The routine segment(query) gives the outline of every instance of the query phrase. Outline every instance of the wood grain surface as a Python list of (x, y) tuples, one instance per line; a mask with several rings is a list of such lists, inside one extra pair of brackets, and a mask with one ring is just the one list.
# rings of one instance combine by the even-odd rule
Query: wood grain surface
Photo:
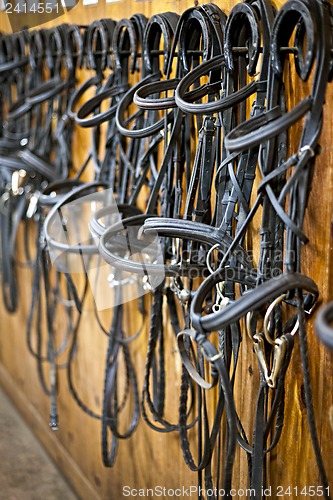
[[(64, 369), (59, 372), (59, 411), (60, 429), (55, 434), (48, 430), (49, 401), (40, 388), (35, 359), (28, 353), (25, 336), (26, 323), (31, 296), (31, 270), (19, 269), (20, 307), (15, 315), (7, 315), (0, 300), (0, 381), (43, 443), (83, 500), (95, 498), (114, 500), (122, 497), (125, 484), (134, 488), (153, 488), (158, 485), (173, 488), (196, 485), (197, 475), (189, 471), (184, 462), (177, 434), (162, 434), (151, 431), (142, 420), (137, 431), (131, 439), (120, 443), (116, 465), (111, 469), (103, 468), (100, 447), (101, 432), (100, 423), (84, 414), (70, 396)], [(305, 231), (311, 241), (303, 250), (302, 271), (314, 279), (318, 285), (323, 304), (333, 297), (333, 187), (333, 85), (328, 88), (324, 117), (324, 126), (321, 140), (322, 152), (317, 161), (305, 224)], [(276, 498), (277, 486), (302, 488), (318, 484), (318, 476), (308, 428), (304, 397), (302, 391), (302, 378), (298, 338), (287, 377), (285, 425), (279, 445), (269, 456), (267, 473), (272, 490), (272, 498)], [(96, 411), (101, 411), (106, 343), (106, 339), (95, 324), (91, 297), (83, 313), (79, 337), (79, 347), (74, 366), (76, 387), (85, 402)], [(314, 403), (320, 440), (331, 486), (333, 488), (333, 356), (319, 344), (313, 331), (312, 318), (308, 324), (308, 335)], [(118, 19), (140, 12), (147, 16), (168, 10), (180, 13), (195, 3), (187, 0), (122, 1), (114, 3), (106, 3), (100, 0), (97, 5), (84, 7), (81, 2), (73, 10), (48, 25), (66, 22), (86, 24), (103, 17)], [(236, 383), (236, 406), (250, 437), (258, 383), (257, 362), (249, 341), (244, 334)], [(171, 329), (167, 341), (167, 413), (171, 420), (177, 418), (178, 405), (177, 396), (181, 366)], [(148, 334), (146, 320), (144, 331), (132, 346), (133, 358), (142, 383)], [(237, 451), (234, 469), (234, 487), (248, 488), (246, 459), (243, 452)], [(79, 166), (90, 140), (85, 132), (81, 131), (75, 135), (75, 162)], [(139, 326), (140, 318), (134, 305), (127, 305), (126, 313), (130, 321), (129, 328), (134, 331)], [(6, 15), (0, 12), (0, 30), (9, 33), (10, 27)], [(214, 2), (228, 14), (236, 1)], [(296, 498), (295, 490), (288, 498)], [(104, 320), (108, 320), (108, 313), (104, 313)], [(59, 331), (63, 328), (59, 319)], [(82, 73), (82, 80), (88, 75)]]

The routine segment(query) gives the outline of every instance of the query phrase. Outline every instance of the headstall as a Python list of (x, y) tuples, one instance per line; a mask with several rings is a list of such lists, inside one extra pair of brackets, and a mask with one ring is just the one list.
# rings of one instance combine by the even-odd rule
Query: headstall
[[(184, 460), (207, 492), (222, 489), (231, 497), (236, 447), (246, 453), (251, 498), (259, 500), (266, 485), (266, 457), (277, 446), (289, 416), (285, 414), (285, 381), (295, 345), (299, 345), (307, 416), (324, 499), (330, 495), (317, 432), (312, 399), (306, 324), (320, 293), (312, 278), (302, 273), (301, 248), (309, 241), (303, 229), (322, 129), (326, 87), (332, 78), (332, 8), (325, 0), (288, 0), (278, 11), (269, 0), (247, 0), (234, 6), (228, 16), (214, 3), (190, 8), (180, 15), (168, 11), (148, 18), (140, 14), (122, 20), (100, 19), (87, 26), (65, 24), (52, 28), (0, 36), (1, 122), (0, 151), (0, 208), (2, 287), (4, 306), (13, 314), (20, 306), (18, 284), (20, 266), (31, 267), (31, 306), (27, 321), (27, 346), (36, 360), (41, 386), (50, 399), (50, 428), (58, 429), (58, 370), (66, 370), (70, 392), (81, 409), (102, 424), (102, 456), (105, 467), (114, 465), (120, 441), (133, 436), (141, 417), (154, 432), (178, 432)], [(75, 385), (75, 367), (80, 357), (79, 338), (85, 304), (107, 282), (112, 304), (111, 320), (105, 323), (96, 300), (93, 320), (96, 331), (106, 337), (103, 402), (99, 411), (93, 409)], [(258, 367), (252, 389), (254, 400), (250, 433), (235, 402), (235, 390), (248, 391), (239, 378), (243, 352), (253, 351)], [(319, 339), (333, 349), (332, 304), (320, 309), (315, 324)], [(178, 348), (176, 364), (181, 363), (177, 387), (168, 386), (169, 354), (166, 349), (166, 337), (171, 335)], [(146, 362), (139, 368), (133, 360), (133, 344), (147, 326)], [(133, 290), (132, 307), (139, 325), (137, 332), (128, 332), (127, 290)], [(81, 165), (75, 160), (81, 129), (90, 130)], [(19, 260), (16, 248), (22, 228), (25, 262)], [(173, 415), (167, 410), (166, 394), (173, 391)]]

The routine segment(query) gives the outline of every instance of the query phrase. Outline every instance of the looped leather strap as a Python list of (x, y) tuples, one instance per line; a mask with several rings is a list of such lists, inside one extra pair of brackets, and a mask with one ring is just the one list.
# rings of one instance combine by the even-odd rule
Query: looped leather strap
[(290, 111), (286, 113), (282, 113), (281, 109), (277, 107), (267, 111), (256, 117), (254, 117), (233, 129), (225, 139), (226, 148), (231, 152), (235, 152), (240, 151), (246, 148), (251, 148), (259, 145), (264, 141), (274, 138), (289, 128), (307, 113), (311, 108), (313, 104), (313, 98), (310, 96), (303, 100)]
[[(196, 114), (206, 114), (219, 112), (235, 106), (249, 97), (256, 92), (265, 90), (267, 82), (253, 81), (248, 84), (237, 91), (225, 97), (220, 98), (219, 100), (202, 104), (191, 104), (189, 99), (185, 101), (184, 97), (192, 84), (199, 78), (215, 69), (221, 68), (225, 63), (225, 56), (218, 56), (202, 64), (193, 70), (181, 80), (176, 89), (175, 94), (175, 99), (177, 106), (181, 108), (184, 112)], [(192, 100), (197, 100), (198, 96), (194, 94)]]
[(143, 63), (146, 75), (158, 72), (160, 68), (159, 57), (160, 40), (163, 39), (163, 59), (164, 59), (162, 71), (166, 74), (168, 66), (172, 43), (174, 34), (179, 17), (176, 13), (168, 12), (167, 13), (159, 14), (152, 16), (149, 20), (146, 27), (143, 39)]
[(87, 67), (96, 71), (96, 74), (100, 74), (105, 70), (107, 63), (107, 55), (109, 47), (109, 43), (108, 34), (102, 21), (94, 21), (88, 28), (86, 35), (86, 40), (85, 44), (87, 51)]
[[(213, 378), (212, 382), (208, 382), (200, 375), (191, 362), (186, 349), (184, 341), (184, 337), (193, 338), (200, 344), (199, 336), (196, 331), (190, 330), (184, 330), (177, 334), (177, 344), (180, 355), (184, 366), (191, 377), (195, 382), (198, 385), (204, 389), (209, 390), (217, 384), (217, 374), (213, 374)], [(216, 355), (219, 356), (219, 354)]]
[(333, 303), (331, 302), (321, 308), (318, 313), (316, 317), (315, 324), (315, 330), (319, 339), (320, 339), (322, 343), (330, 349), (333, 349)]
[(210, 332), (220, 329), (241, 318), (251, 311), (259, 309), (266, 304), (272, 301), (277, 297), (291, 290), (298, 289), (304, 289), (316, 296), (318, 295), (318, 287), (311, 279), (299, 273), (290, 273), (282, 274), (263, 283), (255, 288), (244, 293), (241, 297), (231, 304), (226, 306), (223, 310), (207, 316), (202, 316), (202, 310), (203, 302), (209, 291), (215, 285), (221, 281), (229, 280), (246, 284), (250, 284), (249, 278), (243, 270), (229, 267), (218, 270), (208, 278), (204, 282), (195, 296), (192, 305), (191, 314), (193, 327), (206, 332)]
[(49, 29), (46, 34), (46, 61), (48, 68), (52, 74), (60, 74), (61, 70), (62, 63), (62, 59), (64, 54), (64, 42), (61, 31), (61, 26), (57, 26)]
[(53, 206), (45, 219), (44, 228), (45, 239), (52, 250), (52, 248), (63, 252), (76, 253), (80, 254), (85, 253), (90, 254), (97, 253), (97, 248), (95, 244), (89, 245), (71, 245), (68, 243), (57, 242), (51, 235), (51, 229), (52, 223), (60, 208), (78, 198), (95, 191), (99, 188), (108, 189), (108, 184), (104, 182), (94, 182), (86, 184), (80, 185), (64, 196)]
[(228, 17), (226, 26), (225, 35), (224, 55), (228, 71), (234, 71), (234, 62), (233, 47), (235, 47), (235, 41), (239, 39), (238, 30), (244, 30), (246, 24), (248, 24), (251, 35), (247, 39), (248, 49), (249, 53), (248, 60), (248, 72), (251, 77), (256, 73), (260, 46), (259, 19), (256, 11), (250, 3), (242, 2), (233, 7)]
[(112, 44), (112, 49), (114, 57), (115, 69), (121, 70), (126, 61), (130, 60), (130, 72), (133, 73), (136, 65), (136, 53), (138, 49), (137, 31), (131, 19), (129, 20), (124, 18), (117, 22), (113, 33)]
[(75, 24), (70, 24), (72, 25), (67, 25), (64, 31), (65, 41), (65, 46), (66, 64), (69, 71), (75, 70), (75, 68), (82, 68), (84, 57), (84, 46), (82, 34), (79, 26)]

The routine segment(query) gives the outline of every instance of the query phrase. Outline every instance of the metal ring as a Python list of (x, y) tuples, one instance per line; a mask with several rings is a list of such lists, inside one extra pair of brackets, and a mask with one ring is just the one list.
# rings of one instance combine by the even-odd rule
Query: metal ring
[(282, 295), (278, 297), (271, 303), (266, 312), (264, 319), (263, 328), (265, 339), (272, 345), (276, 345), (276, 343), (274, 339), (272, 339), (268, 331), (269, 328), (270, 316), (272, 314), (273, 310), (275, 307), (277, 305), (286, 298), (286, 294), (282, 294)]
[[(188, 354), (185, 345), (184, 338), (185, 336), (190, 338), (190, 340), (195, 339), (196, 332), (189, 330), (184, 330), (179, 332), (177, 336), (177, 342), (178, 348), (183, 364), (191, 378), (201, 387), (206, 390), (208, 390), (215, 386), (217, 382), (217, 377), (213, 377), (213, 381), (210, 383), (205, 380), (198, 372), (196, 368), (194, 367)], [(205, 359), (209, 362), (219, 358), (220, 355), (215, 356), (208, 360), (204, 351)]]

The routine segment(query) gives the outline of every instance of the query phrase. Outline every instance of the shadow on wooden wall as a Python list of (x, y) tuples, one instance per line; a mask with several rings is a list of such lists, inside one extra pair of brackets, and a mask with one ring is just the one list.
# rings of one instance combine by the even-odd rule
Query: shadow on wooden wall
[[(25, 329), (31, 292), (25, 284), (31, 282), (30, 270), (22, 269), (20, 273), (20, 309), (14, 316), (8, 315), (0, 304), (1, 329), (0, 336), (0, 381), (18, 407), (33, 430), (83, 499), (115, 499), (121, 497), (125, 485), (135, 488), (162, 486), (169, 488), (196, 485), (198, 476), (188, 470), (184, 463), (177, 434), (153, 433), (142, 420), (138, 430), (130, 440), (120, 443), (117, 462), (113, 469), (105, 469), (102, 464), (100, 447), (101, 431), (99, 422), (86, 416), (75, 403), (68, 391), (65, 373), (60, 370), (59, 383), (59, 402), (60, 430), (53, 434), (48, 427), (49, 401), (40, 388), (35, 361), (26, 350)], [(304, 272), (317, 281), (324, 303), (333, 295), (333, 263), (332, 236), (329, 231), (333, 212), (333, 120), (331, 106), (333, 91), (329, 86), (325, 111), (324, 130), (321, 141), (323, 151), (317, 162), (305, 227), (310, 243), (304, 250)], [(273, 488), (318, 485), (318, 476), (307, 424), (297, 344), (287, 379), (285, 424), (280, 444), (270, 455), (268, 475)], [(91, 303), (83, 312), (75, 371), (76, 388), (88, 404), (97, 411), (101, 411), (106, 340), (96, 327)], [(333, 475), (332, 453), (333, 449), (333, 371), (332, 356), (319, 345), (310, 324), (308, 328), (315, 407), (319, 433), (329, 478)], [(116, 20), (140, 12), (147, 16), (168, 10), (180, 13), (195, 3), (183, 0), (125, 1), (109, 3), (99, 0), (96, 5), (84, 6), (81, 2), (69, 12), (49, 23), (45, 27), (66, 22), (70, 23), (87, 24), (107, 16)], [(250, 420), (253, 393), (250, 389), (252, 382), (249, 367), (257, 362), (254, 355), (244, 338), (241, 363), (236, 383), (236, 405), (244, 420)], [(179, 379), (181, 367), (173, 336), (170, 332), (168, 368), (170, 387)], [(139, 372), (143, 373), (147, 342), (147, 329), (133, 345), (133, 356)], [(235, 486), (247, 487), (247, 468), (244, 453), (238, 452), (234, 468)], [(83, 158), (88, 140), (84, 132), (77, 134), (77, 161)], [(3, 32), (12, 31), (7, 16), (0, 12), (0, 27)], [(177, 418), (178, 401), (173, 408), (173, 393), (167, 395), (171, 413)], [(216, 2), (227, 14), (236, 1)]]

